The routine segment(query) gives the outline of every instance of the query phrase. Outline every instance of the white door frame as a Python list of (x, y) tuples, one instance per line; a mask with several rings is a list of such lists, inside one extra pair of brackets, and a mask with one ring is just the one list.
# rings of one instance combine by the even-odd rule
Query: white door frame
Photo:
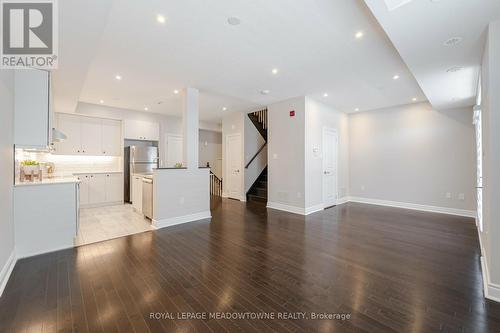
[(334, 134), (336, 138), (336, 146), (335, 153), (336, 151), (335, 162), (335, 189), (336, 199), (334, 205), (337, 205), (339, 200), (338, 189), (339, 188), (338, 179), (339, 169), (338, 171), (339, 159), (339, 138), (337, 129), (329, 127), (323, 127), (322, 132), (322, 147), (323, 149), (321, 177), (322, 177), (322, 200), (324, 208), (332, 206), (331, 204), (325, 202), (325, 191), (323, 187), (324, 186), (323, 173), (325, 169), (325, 133), (330, 132)]
[[(224, 191), (223, 196), (228, 198), (237, 199), (241, 201), (246, 201), (241, 195), (241, 191), (243, 190), (243, 180), (242, 182), (243, 172), (241, 164), (240, 167), (239, 180), (240, 182), (240, 192), (237, 197), (231, 196), (228, 189), (228, 185), (230, 176), (230, 169), (229, 165), (230, 163), (230, 159), (228, 156), (228, 152), (229, 142), (230, 138), (237, 137), (239, 138), (240, 146), (240, 150), (241, 154), (243, 155), (242, 146), (241, 148), (242, 142), (242, 137), (241, 133), (232, 133), (234, 134), (229, 134), (225, 136), (224, 161), (223, 160), (224, 167), (224, 171), (223, 173), (225, 178), (223, 178), (223, 189)], [(243, 156), (240, 156), (240, 165), (243, 160)]]

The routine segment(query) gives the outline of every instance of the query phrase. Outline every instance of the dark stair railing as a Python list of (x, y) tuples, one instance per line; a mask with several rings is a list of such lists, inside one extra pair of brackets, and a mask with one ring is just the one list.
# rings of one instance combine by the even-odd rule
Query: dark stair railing
[(267, 146), (267, 142), (265, 142), (262, 146), (254, 155), (246, 165), (245, 168), (248, 169), (248, 168), (255, 159), (263, 149)]
[(216, 196), (222, 196), (222, 179), (219, 179), (211, 170), (210, 173), (210, 194)]

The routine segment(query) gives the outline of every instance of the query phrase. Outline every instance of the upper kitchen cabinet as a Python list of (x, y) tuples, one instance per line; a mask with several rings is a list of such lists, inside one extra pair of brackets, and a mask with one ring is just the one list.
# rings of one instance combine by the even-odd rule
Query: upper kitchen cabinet
[(98, 118), (81, 117), (81, 149), (83, 154), (88, 155), (103, 155), (102, 142), (103, 134), (102, 124), (102, 120)]
[(155, 141), (159, 141), (160, 135), (159, 122), (153, 122), (134, 120), (124, 120), (124, 139), (138, 140)]
[(82, 154), (82, 145), (81, 138), (82, 140), (81, 129), (81, 117), (75, 115), (65, 114), (56, 113), (55, 118), (55, 124), (58, 129), (65, 134), (67, 138), (60, 142), (54, 143), (54, 154), (64, 154), (71, 155)]
[(54, 144), (54, 154), (63, 155), (78, 155), (101, 156), (120, 156), (122, 152), (122, 144), (121, 121), (118, 120), (104, 119), (70, 114), (56, 113), (55, 120), (57, 128), (67, 136), (66, 140)]
[(15, 72), (15, 93), (14, 142), (17, 146), (34, 147), (41, 147), (45, 148), (50, 145), (52, 132), (50, 98), (50, 72), (41, 70), (31, 69), (22, 69)]
[(113, 156), (117, 156), (121, 155), (122, 151), (121, 139), (122, 135), (121, 130), (121, 121), (108, 119), (102, 119), (102, 151), (103, 155)]

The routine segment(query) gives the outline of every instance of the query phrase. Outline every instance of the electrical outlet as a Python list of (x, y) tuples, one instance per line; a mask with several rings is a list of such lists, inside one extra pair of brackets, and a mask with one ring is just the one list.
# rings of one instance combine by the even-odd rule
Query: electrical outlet
[(363, 185), (361, 185), (361, 191), (365, 191), (365, 186)]
[(462, 201), (465, 200), (465, 194), (463, 193), (459, 193), (458, 198), (458, 199)]
[(447, 199), (451, 199), (452, 197), (452, 196), (451, 192), (447, 192), (446, 191), (445, 196)]
[(302, 197), (301, 192), (297, 192), (297, 198), (301, 198)]
[(185, 198), (184, 197), (180, 197), (179, 200), (179, 204), (184, 204), (185, 200)]

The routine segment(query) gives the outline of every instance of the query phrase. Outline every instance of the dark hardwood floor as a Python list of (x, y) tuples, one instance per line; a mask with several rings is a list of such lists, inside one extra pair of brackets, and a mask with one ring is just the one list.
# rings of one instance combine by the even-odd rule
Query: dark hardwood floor
[[(500, 304), (483, 300), (477, 233), (472, 219), (359, 204), (345, 204), (306, 217), (270, 210), (258, 203), (246, 204), (230, 200), (214, 200), (212, 221), (200, 221), (26, 259), (18, 261), (0, 303), (0, 332), (224, 332), (313, 331), (334, 332), (500, 332)], [(200, 316), (208, 313), (226, 315), (227, 319), (182, 319), (177, 314), (196, 314)], [(343, 314), (351, 317), (344, 320), (311, 319), (314, 313)], [(253, 320), (256, 315), (274, 315), (275, 319)], [(151, 319), (150, 313), (159, 316), (169, 314), (175, 318)], [(297, 315), (296, 319), (277, 318), (283, 315)], [(232, 318), (241, 314), (243, 319)]]

